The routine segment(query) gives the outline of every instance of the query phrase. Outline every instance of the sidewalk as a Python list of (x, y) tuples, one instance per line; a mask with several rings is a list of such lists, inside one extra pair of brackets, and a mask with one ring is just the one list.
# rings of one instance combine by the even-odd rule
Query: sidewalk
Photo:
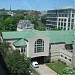
[(44, 64), (43, 65), (39, 65), (39, 66), (40, 67), (35, 69), (41, 74), (39, 75), (57, 75), (57, 73)]

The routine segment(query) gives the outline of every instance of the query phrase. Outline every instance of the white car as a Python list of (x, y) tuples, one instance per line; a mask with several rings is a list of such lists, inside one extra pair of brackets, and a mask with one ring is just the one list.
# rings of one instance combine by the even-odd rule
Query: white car
[(38, 68), (39, 66), (37, 61), (33, 61), (35, 62), (32, 62), (32, 66), (35, 68)]

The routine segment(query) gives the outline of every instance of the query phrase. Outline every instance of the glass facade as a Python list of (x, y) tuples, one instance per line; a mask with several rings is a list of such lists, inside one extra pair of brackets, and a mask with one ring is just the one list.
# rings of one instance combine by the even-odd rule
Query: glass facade
[[(74, 26), (74, 21), (75, 19), (74, 18), (75, 16), (74, 15), (75, 15), (75, 9), (74, 8), (58, 9), (57, 10), (49, 10), (47, 11), (46, 29), (52, 30), (51, 29), (54, 29), (57, 28), (57, 29), (60, 28), (60, 29), (64, 29), (65, 30), (66, 29), (66, 30), (73, 29)], [(58, 20), (58, 18), (62, 18), (62, 20), (61, 21), (62, 23), (60, 23), (61, 24), (63, 25), (63, 27), (61, 27), (61, 25), (59, 25), (60, 19)], [(68, 23), (66, 19), (63, 19), (63, 18), (67, 18), (68, 19)], [(67, 23), (67, 24), (64, 24), (64, 25), (62, 23), (64, 22), (64, 23)], [(64, 26), (68, 28), (64, 28)], [(65, 20), (63, 21), (63, 20)], [(66, 25), (68, 25), (66, 26)], [(61, 27), (61, 28), (60, 27)]]
[(34, 47), (35, 45), (34, 49), (34, 53), (43, 52), (44, 52), (44, 41), (41, 39), (36, 40), (38, 41), (35, 41)]

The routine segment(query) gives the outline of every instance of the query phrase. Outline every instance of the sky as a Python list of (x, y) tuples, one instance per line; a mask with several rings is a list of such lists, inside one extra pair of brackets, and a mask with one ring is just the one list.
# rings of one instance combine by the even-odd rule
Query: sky
[(10, 9), (10, 5), (11, 7), (11, 9), (14, 10), (22, 9), (27, 10), (35, 10), (42, 11), (52, 9), (54, 9), (66, 7), (70, 6), (68, 7), (73, 7), (75, 2), (75, 0), (0, 0), (0, 10), (1, 8)]

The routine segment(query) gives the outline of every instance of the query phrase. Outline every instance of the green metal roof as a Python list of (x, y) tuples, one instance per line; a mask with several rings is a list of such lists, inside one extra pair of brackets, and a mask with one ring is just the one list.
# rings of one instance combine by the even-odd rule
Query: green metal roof
[(51, 44), (52, 43), (58, 43), (63, 42), (67, 44), (72, 44), (74, 40), (74, 35), (73, 37), (74, 33), (74, 30), (70, 30), (64, 31), (66, 30), (60, 31), (45, 31), (31, 30), (28, 30), (19, 32), (18, 31), (12, 32), (2, 32), (2, 35), (3, 39), (15, 39), (19, 38), (17, 39), (23, 38), (27, 40), (29, 39), (27, 38), (31, 38), (39, 34), (43, 35), (49, 38)]
[(15, 47), (16, 46), (25, 46), (26, 44), (25, 40), (23, 39), (21, 39), (13, 43)]

